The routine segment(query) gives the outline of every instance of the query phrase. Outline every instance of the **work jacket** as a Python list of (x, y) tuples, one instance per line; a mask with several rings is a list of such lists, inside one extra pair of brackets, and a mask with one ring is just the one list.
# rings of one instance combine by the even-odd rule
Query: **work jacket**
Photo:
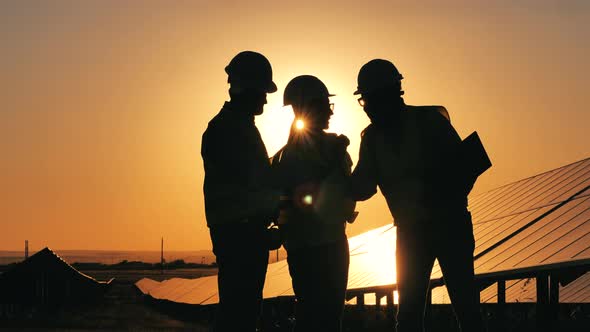
[(204, 162), (205, 176), (204, 184), (205, 212), (208, 226), (221, 225), (235, 223), (256, 223), (269, 224), (271, 218), (278, 210), (279, 192), (272, 189), (272, 182), (270, 178), (270, 164), (267, 151), (254, 122), (254, 116), (245, 114), (234, 108), (231, 103), (226, 102), (220, 112), (210, 121), (202, 139), (201, 154)]
[(350, 219), (354, 211), (355, 203), (347, 194), (345, 190), (350, 173), (352, 164), (350, 157), (346, 151), (349, 141), (345, 136), (327, 133), (322, 131), (314, 134), (308, 132), (298, 133), (292, 131), (288, 142), (272, 159), (273, 176), (277, 184), (291, 201), (288, 207), (282, 210), (279, 219), (279, 226), (281, 230), (285, 247), (288, 251), (300, 248), (307, 248), (346, 239), (345, 232), (346, 221)]
[(455, 171), (454, 159), (461, 143), (461, 139), (451, 124), (446, 110), (441, 106), (406, 106), (394, 123), (381, 126), (370, 125), (362, 132), (359, 159), (351, 178), (353, 196), (358, 200), (365, 200), (375, 194), (377, 185), (385, 197), (396, 225), (407, 222), (427, 223), (438, 217), (465, 211), (467, 204), (467, 191), (460, 180), (461, 174)]

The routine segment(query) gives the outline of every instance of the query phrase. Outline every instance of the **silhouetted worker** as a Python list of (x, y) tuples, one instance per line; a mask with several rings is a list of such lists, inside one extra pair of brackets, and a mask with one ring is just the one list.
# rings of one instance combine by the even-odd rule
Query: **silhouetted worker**
[(295, 117), (287, 143), (272, 159), (273, 176), (285, 194), (292, 199), (292, 204), (280, 212), (279, 223), (288, 255), (288, 265), (297, 302), (295, 332), (332, 331), (340, 331), (348, 276), (349, 258), (348, 242), (345, 232), (346, 221), (351, 219), (354, 211), (355, 202), (346, 196), (345, 190), (351, 170), (352, 162), (346, 150), (349, 140), (344, 136), (323, 132), (329, 125), (329, 120), (333, 113), (333, 106), (330, 102), (328, 88), (317, 78), (308, 74), (291, 79), (284, 92), (284, 104), (292, 106)]
[(269, 61), (260, 53), (245, 51), (236, 55), (225, 69), (228, 76), (230, 100), (210, 122), (202, 138), (202, 154), (205, 171), (204, 189), (206, 217), (219, 270), (218, 275), (219, 303), (214, 331), (255, 331), (261, 307), (262, 293), (268, 261), (268, 250), (265, 240), (265, 232), (273, 217), (277, 215), (280, 193), (271, 189), (269, 158), (265, 146), (255, 125), (254, 117), (263, 113), (267, 93), (275, 92), (277, 88), (272, 79), (272, 70)]
[(372, 123), (363, 131), (358, 162), (352, 174), (353, 192), (356, 200), (366, 200), (375, 194), (377, 185), (385, 197), (397, 229), (396, 250), (397, 281), (399, 296), (399, 309), (397, 317), (397, 332), (423, 331), (423, 319), (431, 272), (435, 259), (439, 261), (452, 303), (462, 331), (480, 331), (479, 294), (474, 281), (473, 253), (474, 241), (471, 217), (467, 209), (467, 195), (471, 188), (474, 180), (457, 171), (458, 165), (452, 163), (462, 141), (451, 124), (446, 109), (441, 106), (409, 106), (404, 103), (401, 85), (402, 75), (390, 61), (375, 59), (364, 65), (358, 74), (358, 88), (354, 95), (362, 95), (358, 100)]

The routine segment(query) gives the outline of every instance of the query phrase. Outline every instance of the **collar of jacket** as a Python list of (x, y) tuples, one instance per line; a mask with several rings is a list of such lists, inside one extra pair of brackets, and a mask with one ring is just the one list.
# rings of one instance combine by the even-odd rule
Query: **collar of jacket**
[(407, 114), (408, 111), (405, 103), (400, 110), (390, 109), (389, 112), (382, 116), (376, 121), (371, 121), (372, 124), (377, 128), (388, 131), (391, 130), (397, 130), (401, 125), (401, 121), (403, 121), (403, 117)]
[(235, 120), (237, 122), (243, 122), (249, 124), (254, 125), (255, 121), (254, 117), (256, 117), (252, 114), (248, 114), (238, 109), (235, 105), (230, 102), (226, 101), (223, 106), (222, 111), (227, 114), (231, 116), (231, 118)]

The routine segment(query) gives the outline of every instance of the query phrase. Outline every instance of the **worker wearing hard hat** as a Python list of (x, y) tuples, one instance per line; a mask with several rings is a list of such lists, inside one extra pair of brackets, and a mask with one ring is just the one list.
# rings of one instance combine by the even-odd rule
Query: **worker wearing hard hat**
[(219, 270), (218, 275), (219, 304), (214, 331), (256, 331), (261, 306), (262, 294), (268, 260), (268, 248), (265, 242), (267, 227), (278, 212), (280, 193), (271, 189), (269, 158), (264, 144), (254, 122), (254, 117), (263, 113), (267, 93), (273, 93), (278, 89), (272, 79), (272, 70), (269, 61), (260, 53), (245, 51), (236, 55), (225, 69), (228, 76), (230, 101), (225, 103), (220, 111), (210, 122), (202, 138), (202, 154), (205, 171), (204, 189), (206, 217)]
[(451, 124), (446, 108), (439, 106), (411, 106), (405, 104), (401, 85), (402, 75), (389, 60), (375, 59), (364, 65), (358, 74), (358, 88), (354, 95), (360, 95), (359, 102), (372, 122), (362, 133), (359, 160), (352, 174), (352, 193), (356, 200), (365, 200), (375, 194), (378, 185), (385, 198), (397, 228), (396, 246), (397, 284), (399, 295), (399, 308), (397, 316), (397, 332), (423, 331), (423, 318), (431, 271), (435, 260), (438, 259), (457, 318), (462, 331), (480, 331), (479, 295), (474, 279), (473, 253), (474, 249), (473, 227), (470, 214), (467, 208), (467, 195), (473, 183), (453, 167), (452, 159), (459, 147), (461, 139)]
[(329, 125), (329, 120), (333, 113), (333, 106), (328, 98), (332, 96), (322, 81), (313, 76), (303, 75), (292, 79), (284, 90), (284, 104), (292, 106), (295, 118), (287, 143), (272, 159), (273, 176), (284, 193), (292, 202), (288, 208), (282, 210), (279, 219), (279, 224), (288, 256), (289, 269), (297, 301), (295, 331), (340, 331), (348, 277), (349, 255), (347, 238), (345, 232), (346, 221), (353, 221), (355, 202), (347, 196), (345, 191), (352, 164), (350, 157), (346, 151), (349, 141), (345, 136), (325, 132)]

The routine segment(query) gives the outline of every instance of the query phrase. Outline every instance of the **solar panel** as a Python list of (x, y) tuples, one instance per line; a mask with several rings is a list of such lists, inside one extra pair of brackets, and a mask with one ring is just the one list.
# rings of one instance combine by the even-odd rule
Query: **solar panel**
[(395, 260), (391, 258), (395, 256), (395, 247), (391, 244), (395, 243), (395, 228), (391, 225), (386, 225), (352, 238), (348, 241), (351, 243), (349, 277), (347, 289), (353, 289), (367, 287), (366, 285), (373, 286), (387, 285), (395, 283)]
[(150, 290), (160, 285), (160, 282), (148, 278), (144, 278), (140, 280), (135, 284), (138, 289), (144, 294), (148, 294)]
[(263, 298), (271, 298), (281, 296), (293, 296), (294, 294), (292, 289), (291, 280), (288, 268), (287, 260), (283, 260), (269, 265), (267, 271), (267, 275), (266, 280), (270, 282), (265, 282), (265, 286), (263, 290)]
[(581, 277), (569, 284), (565, 287), (560, 287), (560, 302), (565, 303), (583, 303), (587, 302), (590, 297), (590, 272), (585, 274)]

